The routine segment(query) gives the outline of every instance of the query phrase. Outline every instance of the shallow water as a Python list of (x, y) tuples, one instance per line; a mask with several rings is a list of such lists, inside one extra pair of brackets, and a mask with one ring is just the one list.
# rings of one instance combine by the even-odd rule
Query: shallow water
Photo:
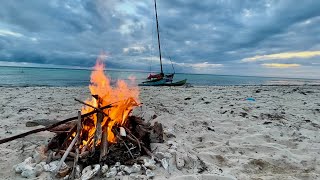
[[(0, 67), (0, 86), (85, 86), (89, 84), (91, 71), (83, 69), (63, 69), (41, 68), (19, 67)], [(195, 86), (203, 86), (226, 85), (275, 85), (282, 84), (287, 85), (320, 84), (320, 80), (301, 79), (279, 78), (262, 77), (244, 76), (211, 75), (205, 74), (180, 74), (176, 73), (174, 80), (176, 81), (184, 79), (188, 79), (188, 83)], [(130, 76), (134, 76), (137, 83), (144, 81), (149, 73), (143, 72), (122, 71), (108, 70), (106, 72), (110, 78), (112, 83), (115, 83), (117, 79), (123, 79), (128, 81)]]

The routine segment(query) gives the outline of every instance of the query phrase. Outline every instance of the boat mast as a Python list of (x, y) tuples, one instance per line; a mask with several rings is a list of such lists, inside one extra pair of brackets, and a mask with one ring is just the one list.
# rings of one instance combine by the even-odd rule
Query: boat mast
[(161, 53), (160, 40), (159, 29), (158, 20), (157, 11), (156, 0), (154, 0), (155, 8), (156, 19), (157, 31), (158, 43), (159, 53), (160, 61), (161, 73), (163, 74), (162, 60)]

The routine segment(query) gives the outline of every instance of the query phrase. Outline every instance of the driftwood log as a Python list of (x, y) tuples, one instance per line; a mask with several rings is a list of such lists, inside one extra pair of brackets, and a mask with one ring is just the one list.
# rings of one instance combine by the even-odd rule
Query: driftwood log
[[(58, 122), (49, 126), (32, 130), (27, 132), (16, 135), (11, 137), (5, 138), (0, 140), (0, 144), (2, 144), (13, 140), (27, 136), (31, 134), (38, 133), (38, 132), (47, 131), (52, 129), (56, 127), (71, 121), (78, 119), (78, 116), (76, 116)], [(81, 116), (82, 119), (86, 117), (94, 114), (98, 112), (97, 110), (94, 110), (90, 112), (82, 115)], [(112, 104), (110, 104), (106, 106), (100, 108), (101, 110), (113, 107)]]

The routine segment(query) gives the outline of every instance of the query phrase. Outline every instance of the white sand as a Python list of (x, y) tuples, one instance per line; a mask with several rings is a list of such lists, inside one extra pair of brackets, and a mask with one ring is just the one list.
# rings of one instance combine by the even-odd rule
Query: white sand
[[(150, 120), (153, 115), (158, 116), (150, 122), (158, 121), (162, 123), (167, 134), (170, 138), (166, 138), (166, 143), (160, 145), (156, 151), (164, 150), (175, 154), (173, 149), (177, 148), (177, 155), (180, 159), (183, 166), (181, 171), (171, 165), (168, 172), (158, 167), (156, 179), (170, 178), (175, 179), (292, 179), (320, 179), (320, 86), (237, 86), (217, 87), (172, 88), (160, 87), (141, 88), (141, 100), (144, 104), (142, 110), (146, 119)], [(63, 119), (70, 116), (75, 116), (81, 105), (73, 100), (74, 97), (85, 100), (89, 95), (88, 87), (60, 88), (34, 87), (22, 87), (12, 88), (0, 87), (0, 130), (0, 138), (7, 137), (33, 129), (38, 127), (24, 127), (27, 121), (37, 119)], [(34, 147), (45, 143), (52, 134), (48, 132), (43, 132), (0, 145), (0, 179), (23, 179), (18, 175), (13, 174), (12, 166), (21, 162), (32, 153)], [(205, 172), (198, 173), (200, 167), (205, 165), (209, 168)], [(255, 97), (255, 102), (244, 100), (248, 97)]]

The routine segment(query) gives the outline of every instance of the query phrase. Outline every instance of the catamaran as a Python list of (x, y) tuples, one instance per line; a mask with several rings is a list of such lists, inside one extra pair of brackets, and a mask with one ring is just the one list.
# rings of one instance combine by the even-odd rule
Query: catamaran
[(181, 80), (182, 81), (173, 82), (173, 77), (174, 79), (175, 72), (170, 74), (164, 74), (163, 69), (161, 51), (160, 38), (159, 29), (158, 16), (157, 11), (157, 7), (156, 0), (154, 0), (154, 5), (156, 22), (157, 32), (158, 44), (159, 56), (160, 64), (160, 68), (161, 72), (157, 74), (151, 74), (147, 77), (147, 81), (142, 82), (139, 86), (181, 86), (185, 84), (186, 84), (187, 79)]

